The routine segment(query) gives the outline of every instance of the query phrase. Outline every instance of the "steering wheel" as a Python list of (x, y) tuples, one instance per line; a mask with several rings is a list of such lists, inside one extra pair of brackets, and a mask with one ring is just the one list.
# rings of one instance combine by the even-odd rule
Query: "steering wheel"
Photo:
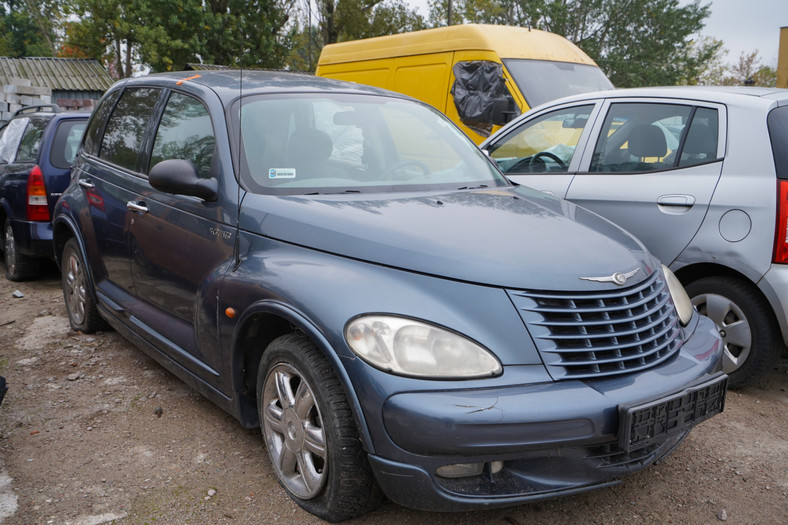
[(417, 168), (422, 172), (424, 176), (428, 176), (430, 173), (429, 167), (423, 162), (413, 159), (407, 159), (396, 163), (386, 169), (382, 176), (382, 180), (388, 180), (405, 179), (401, 176), (396, 176), (397, 172), (402, 170), (409, 165)]
[[(549, 158), (558, 164), (559, 167), (563, 170), (567, 170), (567, 165), (558, 157), (554, 154), (546, 151), (542, 151), (533, 155), (529, 162), (529, 169), (534, 165), (534, 162), (538, 160), (537, 166), (541, 164), (539, 171), (546, 171), (546, 165), (542, 157), (546, 157)], [(537, 171), (537, 169), (530, 169), (531, 172)]]

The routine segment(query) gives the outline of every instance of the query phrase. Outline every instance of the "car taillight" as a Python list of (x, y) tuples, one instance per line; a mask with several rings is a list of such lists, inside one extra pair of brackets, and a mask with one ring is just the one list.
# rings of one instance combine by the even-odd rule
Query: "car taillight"
[(28, 176), (27, 193), (27, 219), (33, 221), (33, 220), (50, 221), (50, 215), (48, 207), (46, 189), (43, 174), (39, 166), (35, 165)]
[(788, 180), (778, 180), (777, 185), (777, 195), (776, 216), (775, 237), (773, 253), (773, 263), (788, 264)]

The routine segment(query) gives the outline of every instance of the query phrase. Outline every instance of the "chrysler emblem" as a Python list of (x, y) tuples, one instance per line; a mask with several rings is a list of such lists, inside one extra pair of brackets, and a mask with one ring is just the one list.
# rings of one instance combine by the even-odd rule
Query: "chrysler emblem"
[(599, 282), (611, 282), (617, 285), (622, 286), (626, 283), (628, 279), (636, 274), (640, 271), (639, 266), (631, 271), (623, 273), (621, 272), (617, 272), (609, 276), (591, 277), (580, 277), (580, 279), (585, 280)]

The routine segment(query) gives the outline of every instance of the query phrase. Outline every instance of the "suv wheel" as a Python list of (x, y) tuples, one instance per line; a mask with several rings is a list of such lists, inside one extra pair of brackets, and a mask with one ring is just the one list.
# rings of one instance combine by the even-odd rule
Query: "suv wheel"
[(4, 260), (6, 268), (6, 278), (10, 281), (22, 281), (29, 278), (38, 273), (40, 261), (36, 258), (32, 258), (24, 255), (18, 251), (12, 226), (9, 218), (5, 220), (3, 231), (3, 246)]
[(687, 284), (686, 289), (698, 311), (712, 320), (719, 331), (724, 344), (723, 369), (729, 376), (729, 387), (740, 387), (754, 383), (768, 373), (774, 366), (782, 348), (778, 327), (768, 303), (751, 285), (741, 279), (720, 276), (702, 278)]
[(271, 343), (264, 354), (257, 376), (258, 408), (262, 431), (273, 468), (280, 482), (292, 499), (307, 511), (329, 521), (339, 521), (355, 517), (372, 508), (375, 503), (378, 491), (359, 438), (357, 427), (339, 380), (328, 362), (318, 349), (304, 336), (292, 334), (280, 337)]

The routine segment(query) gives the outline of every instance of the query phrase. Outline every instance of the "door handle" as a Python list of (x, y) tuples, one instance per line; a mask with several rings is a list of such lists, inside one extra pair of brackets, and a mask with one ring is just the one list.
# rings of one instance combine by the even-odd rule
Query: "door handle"
[(658, 198), (657, 201), (660, 206), (667, 206), (690, 207), (695, 204), (695, 198), (690, 195), (663, 195)]
[(129, 201), (126, 206), (129, 210), (134, 211), (140, 213), (146, 213), (150, 210), (145, 206), (144, 202), (140, 201), (139, 202)]
[(78, 185), (83, 188), (88, 190), (94, 188), (94, 185), (89, 180), (85, 179), (81, 179), (79, 180), (78, 181)]

